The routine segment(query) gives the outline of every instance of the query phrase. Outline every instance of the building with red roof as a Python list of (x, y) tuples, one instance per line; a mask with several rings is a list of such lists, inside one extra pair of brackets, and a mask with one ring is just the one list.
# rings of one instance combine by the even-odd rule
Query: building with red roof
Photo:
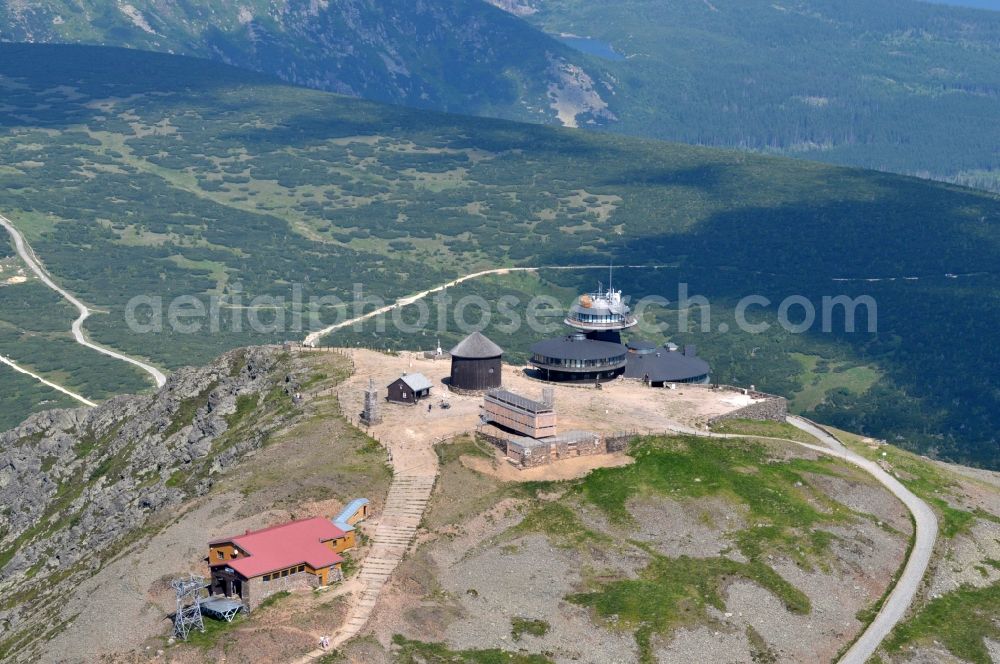
[(346, 532), (328, 519), (316, 517), (279, 525), (230, 537), (215, 540), (209, 543), (209, 563), (211, 571), (210, 593), (240, 598), (248, 608), (254, 607), (271, 594), (303, 585), (318, 587), (342, 579), (341, 565), (344, 559), (338, 554), (355, 545), (355, 532)]

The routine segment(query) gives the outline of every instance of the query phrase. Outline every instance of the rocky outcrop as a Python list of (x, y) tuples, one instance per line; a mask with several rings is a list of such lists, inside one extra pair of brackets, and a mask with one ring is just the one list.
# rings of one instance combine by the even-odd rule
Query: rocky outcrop
[(525, 0), (486, 0), (491, 4), (501, 9), (517, 16), (529, 16), (536, 13), (538, 10), (532, 3)]
[(99, 568), (115, 551), (115, 547), (149, 522), (152, 517), (212, 488), (213, 476), (235, 465), (244, 455), (260, 447), (269, 433), (296, 411), (291, 406), (298, 383), (284, 356), (274, 349), (256, 348), (233, 351), (208, 367), (179, 370), (156, 394), (117, 397), (93, 409), (55, 410), (36, 414), (15, 429), (0, 434), (0, 599), (0, 660), (13, 648), (20, 649), (20, 635), (47, 610), (42, 598), (60, 583), (71, 583), (74, 576)]
[(567, 127), (577, 128), (583, 125), (601, 125), (618, 119), (610, 110), (607, 102), (601, 96), (593, 79), (584, 69), (561, 58), (550, 57), (548, 92), (549, 105), (555, 113), (560, 123)]

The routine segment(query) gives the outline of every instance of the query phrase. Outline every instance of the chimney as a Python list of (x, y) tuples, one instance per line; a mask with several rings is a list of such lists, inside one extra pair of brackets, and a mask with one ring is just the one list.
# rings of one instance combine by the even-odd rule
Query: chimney
[(542, 403), (551, 408), (554, 407), (554, 389), (551, 387), (543, 387), (542, 392)]

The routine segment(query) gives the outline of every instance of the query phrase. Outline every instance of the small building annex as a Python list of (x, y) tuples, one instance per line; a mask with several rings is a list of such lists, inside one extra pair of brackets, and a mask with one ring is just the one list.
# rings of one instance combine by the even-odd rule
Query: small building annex
[(420, 373), (412, 373), (403, 375), (388, 385), (387, 390), (387, 400), (391, 402), (410, 404), (415, 404), (420, 400), (429, 396), (433, 384), (427, 377)]
[(299, 584), (316, 587), (324, 586), (343, 578), (341, 568), (343, 560), (340, 553), (354, 546), (354, 532), (347, 533), (328, 519), (316, 517), (215, 540), (209, 543), (209, 563), (211, 571), (210, 595), (221, 595), (238, 598), (250, 609), (259, 605), (262, 600), (276, 592), (293, 588)]
[(626, 368), (624, 378), (639, 380), (658, 388), (670, 383), (684, 383), (707, 384), (710, 379), (710, 367), (708, 363), (697, 356), (695, 347), (690, 345), (684, 347), (682, 352), (674, 345), (658, 346), (646, 340), (637, 340), (629, 342)]
[(337, 517), (333, 519), (334, 525), (346, 532), (352, 547), (354, 544), (354, 535), (355, 525), (360, 522), (365, 520), (369, 515), (370, 503), (368, 499), (364, 498), (357, 498), (347, 504)]

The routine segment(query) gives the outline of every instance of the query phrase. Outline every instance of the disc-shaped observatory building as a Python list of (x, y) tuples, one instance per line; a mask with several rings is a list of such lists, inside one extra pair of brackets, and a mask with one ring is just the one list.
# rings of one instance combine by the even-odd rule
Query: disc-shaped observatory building
[(534, 367), (537, 377), (545, 381), (587, 383), (608, 381), (621, 377), (643, 381), (652, 386), (660, 387), (676, 383), (709, 383), (709, 364), (696, 355), (694, 346), (686, 346), (682, 353), (672, 343), (661, 346), (639, 339), (631, 341), (627, 346), (622, 343), (621, 333), (634, 327), (639, 323), (619, 291), (599, 288), (596, 292), (583, 294), (571, 308), (563, 323), (573, 330), (570, 335), (540, 341), (532, 346), (530, 364)]

